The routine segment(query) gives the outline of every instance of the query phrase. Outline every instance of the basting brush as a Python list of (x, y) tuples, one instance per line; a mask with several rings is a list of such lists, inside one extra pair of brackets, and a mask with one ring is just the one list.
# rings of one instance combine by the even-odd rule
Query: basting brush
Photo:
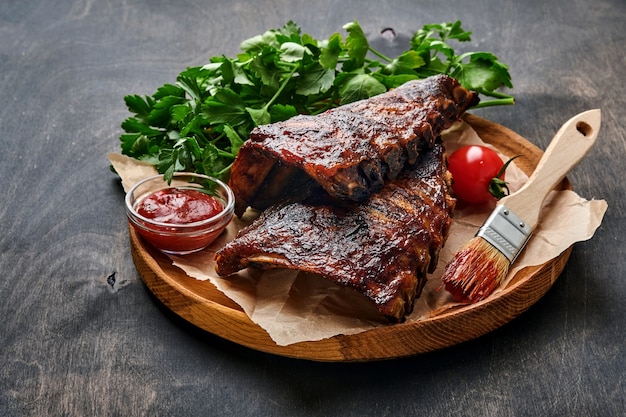
[(547, 148), (527, 183), (517, 191), (499, 200), (494, 210), (476, 234), (463, 248), (458, 251), (447, 265), (442, 278), (445, 289), (451, 293), (456, 301), (473, 303), (483, 300), (495, 290), (506, 276), (509, 268), (524, 248), (538, 222), (542, 204), (548, 194), (588, 152), (596, 140), (601, 123), (601, 113), (598, 108), (578, 114), (566, 122), (558, 131)]

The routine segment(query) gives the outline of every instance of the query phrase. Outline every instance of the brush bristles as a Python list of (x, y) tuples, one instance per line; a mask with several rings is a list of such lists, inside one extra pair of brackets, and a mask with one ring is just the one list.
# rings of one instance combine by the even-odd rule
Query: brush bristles
[(451, 293), (456, 301), (473, 303), (483, 300), (493, 292), (507, 275), (510, 263), (506, 256), (488, 242), (479, 237), (474, 237), (459, 251), (447, 265), (442, 279), (445, 289)]

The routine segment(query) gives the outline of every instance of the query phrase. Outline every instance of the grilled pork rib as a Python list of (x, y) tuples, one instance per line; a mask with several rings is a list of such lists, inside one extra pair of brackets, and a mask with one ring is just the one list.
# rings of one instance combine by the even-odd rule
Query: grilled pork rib
[(382, 188), (385, 181), (396, 178), (406, 165), (415, 163), (422, 141), (431, 146), (435, 139), (470, 107), (478, 102), (478, 95), (465, 89), (453, 78), (440, 74), (423, 80), (409, 82), (382, 95), (336, 108), (316, 116), (299, 115), (286, 121), (257, 127), (241, 148), (232, 168), (229, 183), (236, 196), (235, 213), (240, 216), (249, 206), (259, 209), (264, 209), (278, 202), (299, 201), (323, 189), (331, 196), (338, 199), (361, 202)]
[(449, 193), (449, 176), (445, 163), (443, 146), (438, 141), (432, 149), (422, 150), (414, 166), (401, 172), (396, 179), (387, 183), (379, 193), (373, 195), (362, 204), (351, 202), (340, 205), (318, 205), (301, 202), (295, 202), (273, 206), (264, 211), (253, 223), (239, 232), (237, 237), (216, 253), (216, 269), (219, 275), (228, 275), (248, 267), (265, 269), (276, 268), (288, 268), (316, 273), (344, 287), (351, 287), (369, 298), (390, 321), (399, 322), (412, 310), (415, 297), (421, 293), (428, 272), (432, 272), (436, 266), (439, 252), (447, 237), (455, 202)]

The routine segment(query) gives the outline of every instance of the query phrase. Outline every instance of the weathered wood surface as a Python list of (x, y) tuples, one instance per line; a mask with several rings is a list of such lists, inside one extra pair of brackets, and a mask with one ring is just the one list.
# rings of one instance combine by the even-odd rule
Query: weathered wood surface
[[(118, 2), (28, 0), (0, 3), (0, 125), (0, 174), (4, 186), (0, 204), (0, 365), (0, 416), (60, 415), (263, 415), (267, 416), (376, 415), (620, 416), (625, 414), (626, 263), (624, 253), (626, 127), (624, 121), (626, 89), (624, 85), (626, 4), (621, 0), (590, 3), (581, 0), (529, 1), (298, 1), (152, 1)], [(242, 40), (293, 19), (315, 37), (326, 37), (356, 18), (373, 40), (385, 26), (407, 35), (424, 24), (460, 19), (474, 34), (471, 49), (492, 51), (510, 65), (518, 104), (512, 107), (479, 110), (476, 114), (506, 126), (542, 148), (566, 119), (586, 109), (602, 108), (602, 129), (595, 148), (569, 177), (576, 191), (584, 197), (605, 199), (610, 205), (602, 226), (592, 240), (576, 245), (561, 277), (541, 300), (518, 318), (485, 336), (447, 349), (394, 361), (348, 364), (307, 362), (260, 353), (225, 341), (187, 324), (161, 305), (141, 281), (132, 260), (120, 184), (108, 168), (107, 153), (118, 150), (119, 123), (128, 115), (121, 97), (128, 93), (150, 94), (185, 68), (218, 54), (235, 55)]]

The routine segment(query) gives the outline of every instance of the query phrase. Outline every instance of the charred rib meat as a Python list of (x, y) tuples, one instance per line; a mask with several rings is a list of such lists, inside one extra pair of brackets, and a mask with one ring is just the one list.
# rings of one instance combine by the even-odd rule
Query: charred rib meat
[(422, 142), (430, 147), (442, 131), (447, 128), (463, 114), (465, 110), (478, 102), (478, 96), (460, 85), (455, 79), (440, 74), (423, 80), (409, 82), (382, 95), (336, 108), (316, 116), (299, 115), (283, 122), (258, 127), (254, 129), (249, 140), (242, 146), (232, 168), (229, 184), (236, 195), (235, 214), (240, 215), (250, 206), (259, 209), (264, 209), (278, 202), (301, 200), (323, 189), (331, 196), (338, 199), (361, 202), (380, 190), (386, 180), (393, 180), (408, 165), (415, 163)]
[(249, 226), (241, 230), (235, 239), (216, 254), (216, 270), (221, 275), (227, 275), (248, 267), (265, 268), (288, 268), (316, 273), (342, 286), (353, 288), (372, 300), (378, 309), (393, 322), (401, 321), (412, 310), (415, 297), (419, 295), (426, 280), (426, 274), (433, 271), (437, 264), (437, 259), (448, 233), (455, 201), (449, 194), (449, 179), (445, 163), (443, 146), (437, 142), (432, 149), (422, 151), (414, 166), (401, 172), (395, 180), (389, 181), (381, 191), (362, 204), (352, 202), (340, 205), (319, 205), (295, 202), (273, 206), (266, 210)]

